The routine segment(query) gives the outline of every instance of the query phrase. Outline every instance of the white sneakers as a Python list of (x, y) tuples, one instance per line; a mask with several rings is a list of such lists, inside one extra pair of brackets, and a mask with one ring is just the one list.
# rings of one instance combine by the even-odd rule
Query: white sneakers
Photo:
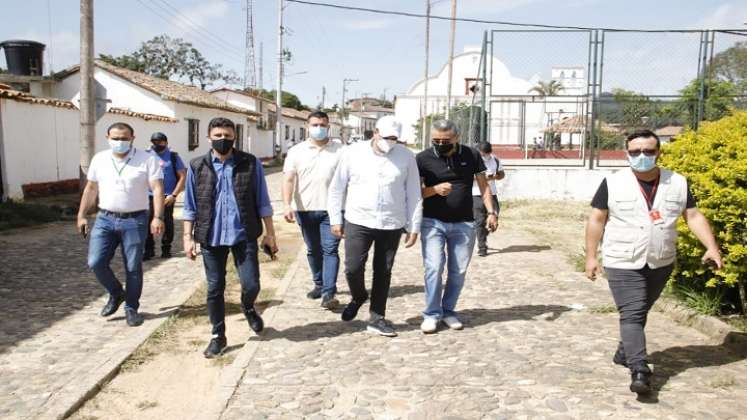
[(422, 323), (421, 324), (421, 331), (426, 334), (428, 334), (433, 333), (437, 331), (438, 321), (437, 319), (428, 317), (425, 317)]
[(442, 321), (443, 321), (446, 326), (451, 329), (458, 330), (459, 330), (463, 329), (463, 325), (459, 319), (455, 316), (451, 315), (453, 316), (448, 316), (444, 317)]
[[(436, 333), (438, 326), (438, 320), (434, 318), (426, 317), (421, 324), (421, 331), (426, 334)], [(451, 316), (444, 317), (441, 321), (450, 329), (459, 330), (463, 329), (463, 325), (461, 321), (455, 316), (451, 315)]]

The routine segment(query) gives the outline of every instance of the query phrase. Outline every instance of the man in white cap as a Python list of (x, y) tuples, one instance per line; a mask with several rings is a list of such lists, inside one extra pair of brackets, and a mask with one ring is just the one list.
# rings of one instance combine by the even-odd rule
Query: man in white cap
[(414, 154), (404, 146), (397, 144), (401, 131), (401, 124), (392, 116), (385, 116), (377, 121), (375, 134), (372, 140), (355, 143), (344, 150), (329, 189), (328, 209), (332, 232), (336, 237), (345, 237), (345, 275), (353, 298), (342, 313), (342, 321), (349, 321), (355, 318), (360, 307), (369, 297), (364, 281), (364, 270), (370, 248), (374, 246), (370, 317), (367, 330), (385, 336), (397, 336), (391, 324), (384, 319), (391, 278), (391, 272), (402, 233), (406, 231), (405, 246), (409, 248), (417, 242), (422, 215), (422, 203), (419, 172)]

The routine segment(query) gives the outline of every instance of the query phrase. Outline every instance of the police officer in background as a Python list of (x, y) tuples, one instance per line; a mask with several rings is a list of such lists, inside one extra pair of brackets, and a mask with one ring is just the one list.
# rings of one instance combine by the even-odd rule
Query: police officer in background
[(686, 179), (681, 175), (657, 166), (657, 160), (660, 154), (660, 140), (651, 130), (639, 130), (627, 137), (626, 146), (630, 168), (621, 170), (603, 180), (592, 201), (592, 211), (586, 227), (586, 276), (593, 281), (600, 272), (596, 249), (602, 239), (603, 263), (613, 297), (620, 315), (620, 342), (612, 362), (629, 368), (631, 373), (631, 391), (642, 395), (651, 391), (651, 371), (647, 362), (646, 341), (644, 331), (649, 311), (660, 295), (673, 269), (676, 255), (677, 221), (682, 214), (690, 229), (706, 249), (702, 259), (720, 269), (722, 261), (719, 249), (707, 219), (697, 208)]

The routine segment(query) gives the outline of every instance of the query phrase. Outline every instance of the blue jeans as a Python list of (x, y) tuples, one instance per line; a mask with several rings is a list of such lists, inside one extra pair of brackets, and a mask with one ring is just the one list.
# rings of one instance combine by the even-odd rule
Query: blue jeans
[(207, 306), (209, 318), (212, 325), (212, 335), (217, 336), (225, 336), (225, 302), (224, 298), (226, 269), (228, 254), (232, 253), (241, 286), (241, 302), (244, 313), (253, 307), (260, 290), (260, 280), (258, 256), (258, 245), (256, 240), (249, 240), (240, 242), (232, 246), (209, 246), (201, 243), (201, 247), (207, 282)]
[[(99, 213), (90, 234), (88, 257), (88, 266), (95, 274), (97, 279), (112, 296), (119, 296), (126, 293), (125, 307), (137, 310), (139, 306), (139, 299), (142, 293), (143, 279), (142, 260), (144, 244), (147, 236), (148, 212), (144, 210), (140, 215), (128, 218), (121, 218)], [(110, 263), (116, 249), (120, 244), (126, 276), (126, 292), (110, 267)]]
[(301, 228), (302, 233), (307, 249), (307, 257), (314, 284), (322, 290), (322, 294), (329, 294), (333, 295), (337, 292), (336, 283), (340, 261), (338, 250), (340, 239), (336, 238), (331, 232), (329, 217), (327, 211), (297, 211), (296, 216), (297, 222)]
[[(463, 222), (449, 223), (431, 218), (423, 218), (421, 229), (421, 241), (424, 260), (426, 308), (423, 312), (424, 317), (439, 319), (448, 316), (455, 315), (455, 308), (464, 283), (467, 270), (472, 254), (475, 241), (475, 231), (473, 222)], [(441, 284), (445, 264), (447, 268), (447, 275), (445, 287)]]

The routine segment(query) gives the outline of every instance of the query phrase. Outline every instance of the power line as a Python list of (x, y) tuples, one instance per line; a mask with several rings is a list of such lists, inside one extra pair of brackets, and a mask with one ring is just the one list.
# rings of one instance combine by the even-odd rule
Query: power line
[(172, 5), (166, 0), (159, 0), (165, 5), (174, 11), (176, 15), (180, 17), (191, 26), (199, 30), (204, 34), (221, 44), (224, 44), (232, 49), (239, 49), (235, 46), (229, 42), (224, 39), (219, 37), (207, 28), (196, 22), (188, 17), (188, 16)]
[[(452, 19), (458, 22), (501, 25), (510, 26), (529, 27), (550, 29), (573, 30), (581, 30), (585, 31), (596, 30), (602, 30), (610, 32), (668, 32), (691, 33), (701, 32), (707, 29), (666, 29), (652, 30), (642, 29), (620, 28), (569, 26), (529, 23), (506, 21), (489, 20), (470, 18), (457, 18)], [(426, 15), (417, 13), (349, 6), (304, 0), (286, 0), (287, 2), (313, 6), (317, 6), (352, 11), (418, 18), (426, 18)], [(714, 31), (732, 31), (740, 33), (746, 33), (745, 29), (708, 29)], [(431, 19), (451, 21), (451, 17), (431, 15)]]

